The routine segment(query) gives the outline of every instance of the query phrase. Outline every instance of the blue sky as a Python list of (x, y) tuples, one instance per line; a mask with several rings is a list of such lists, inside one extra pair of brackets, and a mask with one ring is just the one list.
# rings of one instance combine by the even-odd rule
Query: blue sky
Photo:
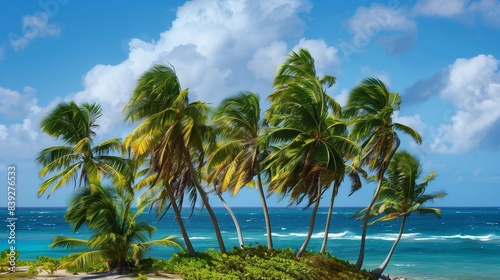
[[(57, 143), (40, 132), (39, 121), (58, 101), (99, 102), (104, 109), (98, 140), (125, 136), (131, 125), (124, 124), (120, 113), (139, 76), (154, 63), (170, 63), (176, 68), (182, 87), (190, 89), (191, 99), (198, 99), (216, 105), (224, 98), (240, 90), (259, 92), (265, 108), (265, 98), (272, 89), (270, 85), (276, 68), (291, 50), (306, 48), (315, 56), (318, 73), (337, 76), (337, 84), (328, 92), (343, 105), (349, 91), (366, 76), (378, 77), (403, 96), (403, 104), (396, 121), (412, 126), (422, 134), (424, 141), (419, 147), (402, 136), (402, 147), (420, 156), (426, 174), (436, 170), (438, 177), (429, 187), (429, 191), (445, 190), (450, 194), (434, 204), (441, 206), (500, 206), (500, 47), (500, 0), (434, 0), (369, 2), (365, 1), (311, 1), (289, 0), (257, 1), (250, 0), (142, 1), (94, 1), (43, 0), (25, 2), (1, 1), (0, 7), (0, 175), (6, 187), (7, 165), (16, 164), (18, 174), (17, 197), (18, 206), (65, 206), (73, 187), (69, 186), (56, 192), (49, 199), (36, 197), (36, 191), (41, 181), (37, 174), (40, 167), (34, 163), (35, 155), (43, 148)], [(366, 206), (375, 186), (366, 184), (361, 191), (349, 197), (346, 183), (336, 202), (336, 206)], [(229, 202), (235, 206), (259, 206), (259, 201), (256, 190), (247, 190)], [(271, 198), (271, 205), (287, 206)], [(6, 199), (1, 199), (0, 206), (6, 207)]]

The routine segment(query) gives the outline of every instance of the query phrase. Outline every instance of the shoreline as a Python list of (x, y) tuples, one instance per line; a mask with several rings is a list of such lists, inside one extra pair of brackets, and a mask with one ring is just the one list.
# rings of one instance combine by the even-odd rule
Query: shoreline
[[(95, 279), (114, 279), (133, 280), (137, 278), (137, 274), (119, 274), (106, 272), (94, 273), (87, 273), (83, 272), (75, 274), (67, 271), (66, 269), (59, 269), (50, 274), (46, 271), (39, 272), (39, 274), (26, 277), (27, 276), (23, 276), (15, 278), (7, 278), (10, 279), (18, 279), (23, 280), (28, 279), (51, 280), (64, 280)], [(163, 280), (167, 279), (174, 280), (182, 280), (180, 275), (165, 273), (148, 273), (143, 275), (147, 276), (148, 280)], [(15, 273), (23, 273), (28, 271), (29, 266), (24, 266), (17, 269)], [(4, 275), (13, 274), (12, 272), (7, 272), (3, 273), (0, 273), (0, 276)]]

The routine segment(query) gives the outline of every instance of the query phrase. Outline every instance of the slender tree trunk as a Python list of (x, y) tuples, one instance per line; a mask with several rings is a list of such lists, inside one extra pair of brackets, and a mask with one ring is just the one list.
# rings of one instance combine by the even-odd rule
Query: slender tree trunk
[(237, 233), (239, 244), (240, 247), (243, 247), (244, 245), (243, 237), (239, 223), (234, 213), (231, 208), (226, 202), (220, 193), (214, 188), (216, 193), (224, 206), (229, 213), (235, 225), (235, 226)]
[(366, 210), (366, 212), (363, 221), (363, 227), (362, 232), (360, 249), (356, 265), (357, 269), (361, 269), (364, 260), (364, 256), (366, 236), (368, 224), (369, 219), (371, 210), (377, 198), (381, 188), (384, 176), (390, 162), (399, 146), (400, 141), (396, 133), (395, 135), (394, 142), (394, 146), (389, 156), (382, 164), (377, 175), (378, 183), (372, 199)]
[(382, 184), (382, 179), (380, 179), (375, 190), (373, 197), (370, 203), (366, 209), (366, 212), (363, 221), (360, 250), (356, 264), (357, 269), (361, 269), (362, 265), (363, 265), (365, 249), (365, 243), (368, 225), (368, 222), (370, 218), (370, 213), (373, 206), (376, 200)]
[(218, 223), (217, 219), (215, 215), (211, 206), (210, 206), (208, 197), (205, 191), (201, 185), (197, 177), (194, 175), (199, 173), (195, 169), (193, 165), (189, 151), (185, 147), (184, 153), (189, 166), (190, 173), (191, 179), (195, 185), (196, 188), (202, 199), (203, 203), (207, 210), (209, 214), (213, 224), (214, 229), (219, 246), (222, 253), (227, 253)]
[(327, 246), (329, 232), (332, 214), (335, 198), (338, 192), (339, 184), (340, 183), (335, 182), (334, 187), (332, 191), (332, 194), (328, 212), (327, 217), (324, 235), (322, 246), (320, 250), (320, 253), (324, 253), (326, 249), (326, 244)]
[(212, 208), (209, 203), (208, 197), (206, 193), (203, 189), (199, 182), (196, 181), (195, 184), (198, 191), (199, 192), (203, 202), (211, 218), (216, 236), (220, 249), (222, 253), (227, 253), (218, 223), (215, 215)]
[(257, 185), (261, 199), (265, 221), (266, 226), (266, 230), (268, 247), (269, 249), (273, 248), (272, 234), (271, 225), (268, 207), (267, 204), (265, 195), (263, 190), (261, 177), (260, 173), (257, 173)]
[(402, 236), (407, 216), (403, 216), (400, 228), (399, 234), (392, 247), (388, 255), (384, 261), (378, 268), (371, 271), (371, 273), (380, 278), (383, 272), (387, 266), (394, 252), (396, 247)]
[(182, 235), (186, 245), (188, 252), (191, 257), (195, 257), (196, 255), (195, 251), (189, 238), (184, 224), (182, 219), (181, 214), (179, 209), (171, 188), (168, 184), (164, 186), (167, 190), (167, 194), (169, 198), (172, 207), (174, 211), (175, 217), (178, 223), (181, 234)]
[(303, 253), (304, 253), (311, 238), (312, 234), (314, 230), (315, 220), (316, 215), (319, 205), (322, 192), (320, 188), (320, 186), (318, 186), (318, 193), (313, 210), (311, 214), (310, 222), (309, 226), (309, 230), (305, 240), (303, 244), (299, 250), (296, 255), (296, 257), (301, 257)]

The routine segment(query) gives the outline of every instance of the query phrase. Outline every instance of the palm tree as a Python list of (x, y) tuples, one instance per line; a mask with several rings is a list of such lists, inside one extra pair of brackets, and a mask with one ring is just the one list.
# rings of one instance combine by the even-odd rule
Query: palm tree
[[(262, 151), (265, 150), (259, 142), (259, 138), (261, 134), (262, 126), (260, 118), (260, 110), (259, 95), (249, 92), (240, 92), (232, 97), (224, 99), (216, 109), (214, 114), (213, 121), (216, 125), (215, 132), (219, 139), (219, 144), (210, 155), (207, 163), (209, 174), (208, 181), (217, 187), (217, 192), (224, 192), (230, 190), (234, 196), (240, 191), (242, 187), (250, 185), (256, 185), (259, 192), (263, 209), (266, 227), (268, 249), (273, 247), (271, 231), (271, 224), (265, 194), (263, 189), (261, 173), (261, 167)], [(253, 182), (255, 177), (257, 177), (257, 183)]]
[(131, 97), (124, 108), (125, 119), (132, 122), (139, 121), (144, 121), (125, 138), (125, 145), (131, 148), (134, 155), (138, 156), (146, 154), (150, 154), (150, 174), (156, 174), (155, 184), (162, 183), (164, 188), (164, 198), (168, 198), (169, 202), (167, 206), (172, 206), (182, 234), (191, 255), (194, 255), (194, 250), (191, 245), (181, 218), (180, 213), (184, 196), (188, 193), (194, 208), (198, 192), (212, 220), (215, 232), (221, 251), (226, 252), (219, 226), (214, 213), (209, 203), (207, 194), (201, 185), (201, 172), (205, 159), (205, 147), (214, 142), (214, 138), (211, 127), (207, 125), (209, 107), (200, 101), (189, 102), (187, 89), (181, 90), (179, 81), (173, 68), (163, 65), (156, 65), (142, 75)]
[(60, 265), (64, 267), (75, 267), (82, 268), (103, 262), (107, 264), (109, 271), (122, 273), (127, 270), (127, 261), (134, 259), (136, 267), (150, 246), (157, 245), (182, 248), (173, 236), (169, 236), (156, 240), (147, 241), (156, 229), (144, 221), (137, 221), (138, 216), (142, 213), (143, 208), (139, 208), (134, 214), (131, 209), (133, 200), (133, 195), (127, 192), (118, 190), (114, 187), (105, 188), (90, 182), (89, 186), (81, 188), (77, 190), (65, 215), (65, 220), (70, 223), (76, 233), (85, 223), (92, 233), (88, 241), (69, 237), (56, 236), (49, 248), (76, 249), (80, 252), (71, 254), (67, 260)]
[(50, 186), (53, 186), (48, 195), (49, 196), (56, 190), (65, 185), (72, 179), (75, 183), (75, 188), (91, 182), (99, 183), (103, 177), (112, 177), (117, 185), (124, 186), (131, 192), (131, 186), (126, 184), (132, 175), (130, 167), (130, 161), (121, 157), (112, 155), (114, 153), (124, 153), (125, 151), (119, 138), (107, 140), (94, 146), (94, 140), (98, 126), (97, 120), (102, 114), (101, 105), (85, 103), (79, 106), (73, 102), (64, 102), (57, 105), (41, 122), (42, 131), (57, 140), (62, 140), (64, 145), (49, 147), (41, 151), (38, 155), (36, 161), (43, 166), (39, 173), (42, 178), (54, 172), (54, 175), (43, 182), (38, 191), (38, 196), (42, 196)]
[(358, 161), (354, 163), (362, 166), (366, 166), (377, 173), (375, 176), (378, 184), (374, 192), (374, 195), (367, 208), (367, 211), (363, 221), (360, 250), (356, 266), (361, 269), (364, 258), (365, 243), (370, 210), (374, 204), (380, 190), (383, 177), (394, 154), (399, 147), (400, 141), (396, 131), (402, 132), (410, 136), (418, 143), (422, 142), (420, 135), (410, 127), (393, 121), (394, 112), (398, 111), (402, 100), (401, 96), (395, 92), (390, 92), (388, 88), (381, 80), (374, 78), (367, 78), (351, 91), (343, 115), (351, 120), (352, 124), (350, 132), (351, 137), (361, 144), (362, 151)]
[(420, 183), (416, 182), (422, 178), (422, 168), (418, 159), (407, 151), (396, 152), (389, 166), (387, 177), (384, 181), (377, 199), (377, 204), (372, 208), (371, 216), (382, 214), (383, 216), (371, 223), (394, 220), (402, 218), (399, 233), (387, 257), (381, 265), (376, 269), (371, 272), (376, 276), (380, 277), (387, 266), (402, 235), (408, 217), (413, 213), (417, 213), (422, 215), (431, 214), (441, 218), (441, 209), (424, 207), (426, 203), (431, 202), (435, 199), (445, 197), (446, 193), (442, 191), (429, 194), (425, 193), (427, 186), (437, 176), (434, 172), (425, 177)]
[(344, 137), (346, 129), (346, 124), (340, 121), (340, 107), (335, 100), (327, 95), (326, 88), (331, 87), (336, 79), (332, 76), (316, 77), (314, 60), (307, 50), (302, 49), (297, 53), (292, 51), (286, 62), (280, 67), (273, 83), (275, 90), (268, 98), (272, 106), (266, 111), (266, 122), (271, 126), (267, 131), (267, 141), (275, 147), (275, 151), (271, 152), (266, 161), (266, 168), (272, 170), (272, 177), (268, 188), (271, 193), (279, 193), (283, 197), (289, 195), (291, 203), (301, 203), (304, 198), (308, 197), (306, 208), (314, 204), (309, 225), (309, 231), (303, 244), (296, 255), (301, 256), (305, 251), (314, 230), (315, 218), (321, 197), (326, 189), (334, 182), (339, 182), (343, 180), (345, 168), (344, 155), (350, 155), (355, 151), (356, 145)]

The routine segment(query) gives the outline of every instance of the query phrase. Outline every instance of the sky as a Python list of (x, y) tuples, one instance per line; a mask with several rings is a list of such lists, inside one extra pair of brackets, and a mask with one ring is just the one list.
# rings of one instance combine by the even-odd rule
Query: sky
[[(500, 0), (483, 0), (351, 1), (319, 1), (285, 0), (103, 1), (42, 0), (38, 1), (0, 1), (0, 177), (2, 189), (0, 208), (7, 205), (7, 171), (9, 166), (16, 166), (17, 207), (50, 207), (67, 205), (73, 186), (69, 185), (55, 192), (50, 198), (36, 196), (37, 190), (42, 180), (37, 174), (41, 167), (35, 163), (36, 154), (45, 147), (62, 144), (41, 133), (39, 122), (57, 103), (72, 100), (78, 103), (97, 102), (104, 108), (96, 141), (126, 136), (133, 126), (123, 122), (121, 111), (141, 74), (157, 63), (172, 64), (183, 88), (189, 88), (191, 100), (201, 100), (215, 107), (223, 99), (239, 91), (246, 90), (258, 93), (265, 110), (275, 71), (290, 51), (306, 48), (314, 56), (318, 75), (335, 75), (338, 83), (327, 92), (341, 104), (345, 104), (349, 91), (367, 77), (375, 77), (384, 81), (392, 91), (402, 94), (403, 104), (395, 117), (397, 122), (412, 126), (423, 136), (423, 143), (419, 146), (403, 135), (401, 147), (420, 157), (425, 174), (435, 171), (439, 176), (428, 186), (428, 192), (445, 190), (449, 195), (433, 204), (439, 206), (500, 206), (500, 16)], [(348, 198), (349, 186), (345, 181), (336, 200), (336, 206), (366, 206), (373, 193), (375, 184), (365, 184), (361, 190)], [(260, 206), (256, 189), (248, 189), (228, 201), (232, 206)], [(286, 206), (288, 202), (269, 197), (270, 206)], [(321, 205), (326, 206), (329, 199), (329, 192)], [(215, 198), (210, 198), (214, 206), (220, 205)]]

